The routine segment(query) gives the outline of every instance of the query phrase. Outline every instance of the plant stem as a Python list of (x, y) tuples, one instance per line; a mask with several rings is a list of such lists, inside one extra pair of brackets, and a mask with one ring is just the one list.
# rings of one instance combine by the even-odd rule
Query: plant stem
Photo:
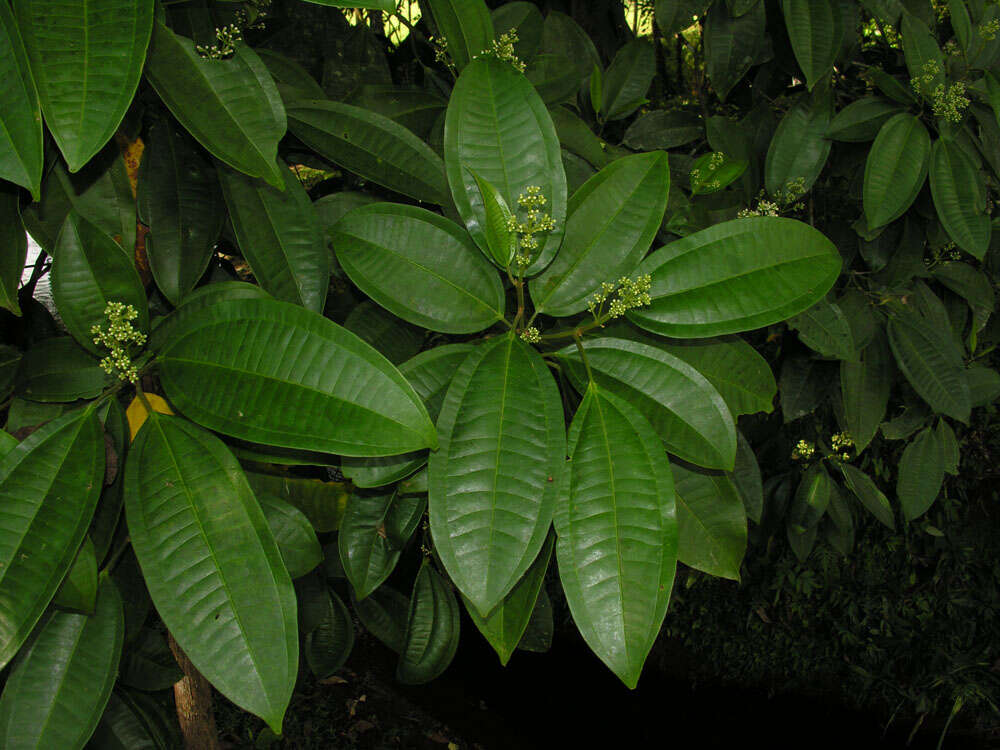
[(574, 342), (576, 346), (585, 367), (587, 374), (589, 383), (595, 383), (595, 382), (584, 347), (582, 345), (582, 334), (575, 330), (574, 335)]
[(597, 327), (602, 327), (607, 322), (608, 318), (597, 318), (592, 322), (566, 330), (540, 336), (542, 340), (556, 340), (564, 338), (579, 338), (584, 334)]

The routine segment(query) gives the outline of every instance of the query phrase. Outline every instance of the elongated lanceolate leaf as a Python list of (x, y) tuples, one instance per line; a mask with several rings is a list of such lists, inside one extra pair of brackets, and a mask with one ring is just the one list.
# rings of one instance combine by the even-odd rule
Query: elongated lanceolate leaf
[(287, 501), (269, 493), (255, 493), (290, 577), (294, 579), (305, 575), (318, 566), (323, 560), (323, 554), (314, 530), (304, 513)]
[(450, 587), (426, 560), (418, 573), (411, 596), (404, 640), (396, 675), (398, 680), (405, 684), (420, 684), (428, 682), (441, 674), (451, 662), (457, 649), (460, 625), (460, 616), (458, 603)]
[(557, 226), (554, 230), (538, 237), (539, 249), (526, 273), (532, 275), (540, 271), (550, 262), (561, 242), (566, 218), (566, 184), (557, 135), (544, 103), (527, 79), (508, 64), (491, 58), (472, 61), (461, 75), (450, 98), (446, 116), (444, 149), (447, 179), (458, 212), (478, 246), (488, 253), (485, 231), (486, 214), (474, 173), (494, 185), (513, 212), (518, 213), (518, 198), (531, 186), (537, 186), (547, 202), (542, 211), (551, 215)]
[(79, 750), (85, 746), (101, 717), (117, 677), (124, 636), (124, 621), (121, 597), (109, 577), (102, 577), (94, 615), (54, 612), (44, 623), (29, 647), (17, 660), (0, 698), (0, 746), (10, 750), (44, 750), (48, 748)]
[(678, 560), (689, 566), (715, 576), (736, 580), (740, 579), (740, 568), (747, 544), (747, 523), (744, 505), (732, 481), (724, 475), (695, 472), (676, 464), (671, 464), (677, 503), (678, 541)]
[(537, 311), (558, 317), (568, 316), (586, 309), (589, 299), (604, 281), (615, 280), (630, 274), (648, 250), (662, 221), (666, 209), (670, 180), (666, 153), (657, 151), (622, 158), (615, 161), (585, 183), (570, 199), (562, 248), (548, 268), (530, 284), (530, 292)]
[(785, 115), (780, 122), (768, 149), (765, 164), (765, 185), (769, 194), (788, 201), (810, 190), (826, 163), (832, 144), (825, 136), (832, 118), (832, 99), (827, 88), (822, 87), (809, 96), (803, 96)]
[(928, 427), (920, 431), (904, 451), (900, 461), (896, 488), (904, 518), (908, 521), (912, 521), (925, 513), (933, 504), (941, 489), (945, 472), (945, 462), (944, 447), (935, 430)]
[(278, 189), (283, 189), (282, 171), (275, 161), (278, 141), (284, 136), (286, 128), (285, 112), (275, 84), (263, 62), (249, 46), (237, 43), (233, 56), (223, 60), (204, 59), (196, 51), (192, 40), (175, 34), (161, 23), (155, 22), (145, 74), (156, 92), (180, 123), (213, 155), (230, 166), (248, 175), (262, 178)]
[(290, 170), (282, 169), (282, 191), (238, 172), (220, 167), (219, 178), (240, 249), (262, 287), (276, 298), (297, 304), (318, 313), (323, 311), (329, 283), (330, 259), (315, 212), (306, 192)]
[(844, 29), (838, 0), (782, 0), (781, 4), (788, 33), (794, 54), (806, 78), (809, 91), (832, 70), (835, 59), (843, 43)]
[(679, 338), (695, 338), (749, 330), (780, 321), (807, 309), (824, 297), (839, 274), (842, 259), (833, 243), (809, 225), (790, 219), (767, 217), (752, 217), (721, 223), (673, 242), (649, 255), (639, 266), (637, 273), (652, 275), (651, 305), (628, 311), (629, 319), (641, 327), (659, 334)]
[(592, 650), (630, 688), (636, 687), (643, 664), (663, 621), (673, 584), (677, 555), (677, 520), (672, 474), (660, 451), (656, 433), (637, 409), (591, 382), (571, 424), (568, 443), (569, 463), (561, 485), (555, 518), (559, 574), (574, 621)]
[(909, 311), (904, 311), (889, 320), (888, 329), (889, 342), (895, 359), (901, 371), (919, 395), (937, 412), (947, 415), (964, 423), (968, 422), (971, 406), (968, 383), (965, 377), (961, 353), (951, 337), (951, 332), (929, 324), (925, 318)]
[(861, 352), (857, 362), (845, 361), (840, 362), (841, 395), (843, 406), (843, 427), (854, 442), (854, 449), (858, 453), (864, 450), (875, 436), (885, 414), (892, 384), (892, 374), (890, 354), (884, 334), (880, 332)]
[(438, 422), (441, 439), (440, 449), (430, 455), (430, 524), (435, 547), (451, 579), (480, 614), (488, 615), (518, 581), (537, 556), (551, 522), (557, 482), (565, 454), (565, 437), (562, 406), (556, 385), (538, 353), (511, 333), (480, 345), (464, 362), (450, 385)]
[(874, 229), (889, 223), (903, 214), (916, 198), (926, 179), (931, 152), (930, 137), (922, 123), (913, 114), (901, 113), (894, 116), (882, 125), (869, 153), (865, 168), (863, 192), (864, 209), (869, 229)]
[(604, 120), (615, 120), (627, 117), (646, 101), (645, 97), (655, 75), (655, 58), (654, 47), (647, 40), (634, 40), (619, 49), (602, 79), (601, 96), (599, 103), (599, 113)]
[(56, 255), (52, 269), (52, 294), (67, 329), (84, 348), (97, 354), (101, 351), (94, 341), (93, 326), (107, 327), (107, 319), (104, 313), (108, 302), (122, 302), (135, 308), (139, 316), (133, 323), (141, 332), (149, 329), (148, 309), (145, 291), (133, 260), (113, 239), (96, 226), (72, 211), (64, 223), (56, 242)]
[(813, 350), (823, 355), (843, 360), (856, 360), (856, 353), (852, 330), (846, 317), (837, 304), (828, 302), (824, 298), (808, 309), (788, 320), (789, 327), (796, 330), (801, 341)]
[(352, 105), (323, 100), (296, 101), (288, 110), (289, 129), (308, 146), (325, 158), (375, 183), (418, 200), (440, 205), (447, 201), (447, 190), (441, 158), (425, 143), (410, 130), (382, 115)]
[(467, 232), (450, 220), (418, 207), (387, 203), (378, 203), (359, 208), (344, 216), (329, 233), (340, 265), (354, 283), (378, 304), (407, 321), (428, 329), (448, 333), (474, 333), (494, 324), (503, 318), (505, 307), (504, 291), (497, 273), (470, 240)]
[(43, 136), (41, 111), (37, 91), (21, 35), (9, 5), (4, 3), (0, 5), (0, 178), (29, 189), (36, 200), (40, 198), (40, 185), (43, 162)]
[(970, 158), (956, 142), (940, 139), (934, 143), (931, 153), (930, 172), (931, 192), (938, 217), (950, 237), (960, 248), (982, 260), (989, 248), (992, 227), (989, 215), (985, 213), (985, 201), (976, 167)]
[(787, 523), (790, 531), (801, 535), (815, 528), (825, 513), (830, 502), (831, 494), (836, 491), (833, 481), (824, 467), (823, 462), (817, 462), (806, 471), (788, 508)]
[(763, 3), (758, 3), (748, 12), (737, 18), (730, 14), (725, 3), (717, 2), (710, 7), (705, 23), (704, 34), (705, 62), (707, 74), (714, 90), (723, 102), (765, 49), (765, 36), (766, 14)]
[[(639, 342), (612, 338), (600, 338), (586, 341), (584, 347), (593, 376), (604, 393), (609, 392), (627, 401), (649, 421), (667, 449), (687, 461), (712, 468), (732, 469), (736, 450), (736, 432), (732, 417), (721, 396), (695, 368), (663, 351)], [(584, 394), (588, 386), (586, 372), (575, 345), (560, 350), (558, 355), (574, 385)]]
[(338, 533), (338, 544), (341, 563), (357, 599), (363, 599), (375, 590), (392, 572), (399, 558), (405, 539), (392, 538), (389, 530), (408, 524), (415, 514), (423, 512), (423, 500), (410, 496), (398, 496), (393, 492), (378, 495), (356, 494), (350, 498)]
[(349, 612), (340, 598), (331, 589), (326, 589), (325, 605), (322, 620), (306, 635), (304, 646), (307, 661), (312, 672), (321, 679), (330, 676), (343, 665), (352, 650), (354, 642), (354, 626)]
[(98, 397), (108, 383), (107, 373), (100, 367), (98, 359), (77, 345), (70, 336), (45, 339), (37, 343), (26, 352), (19, 365), (15, 385), (15, 392), (26, 399), (44, 402), (67, 402)]
[(195, 286), (209, 263), (226, 215), (215, 169), (188, 137), (169, 122), (161, 121), (151, 126), (146, 135), (146, 145), (139, 174), (137, 198), (138, 210), (143, 222), (149, 229), (145, 242), (150, 268), (158, 288), (175, 307)]
[(131, 448), (125, 470), (126, 517), (132, 544), (152, 599), (166, 627), (198, 670), (223, 694), (243, 709), (258, 715), (279, 733), (298, 670), (298, 640), (294, 589), (265, 518), (236, 459), (218, 438), (179, 418), (153, 414), (144, 424)]
[(493, 22), (488, 8), (483, 0), (424, 0), (430, 12), (440, 34), (446, 42), (449, 55), (460, 72), (471, 60), (489, 48), (494, 38)]
[(72, 172), (76, 172), (108, 142), (122, 120), (135, 94), (145, 59), (153, 22), (153, 0), (91, 0), (70, 4), (59, 0), (18, 0), (14, 6), (47, 126)]
[(501, 268), (508, 269), (514, 258), (518, 245), (518, 236), (512, 225), (516, 220), (504, 198), (493, 185), (473, 172), (484, 208), (485, 220), (483, 227), (490, 259)]
[(211, 429), (237, 438), (268, 445), (356, 456), (392, 455), (437, 446), (437, 435), (422, 403), (405, 378), (380, 354), (342, 327), (303, 308), (272, 300), (236, 300), (188, 311), (182, 306), (159, 358), (161, 379), (169, 399), (181, 413)]
[(871, 95), (852, 102), (834, 116), (826, 132), (826, 137), (834, 140), (852, 142), (865, 142), (873, 140), (877, 135), (882, 125), (889, 119), (900, 112), (901, 107), (897, 104)]
[(869, 476), (851, 464), (841, 463), (840, 468), (848, 488), (874, 517), (890, 529), (895, 529), (895, 521), (892, 507), (883, 492), (877, 487)]
[(0, 306), (17, 315), (21, 314), (17, 294), (24, 268), (27, 254), (27, 236), (21, 218), (18, 189), (13, 186), (0, 183)]
[(0, 668), (9, 663), (42, 614), (73, 561), (92, 517), (101, 490), (104, 473), (105, 448), (99, 421), (91, 408), (55, 419), (34, 432), (0, 461)]

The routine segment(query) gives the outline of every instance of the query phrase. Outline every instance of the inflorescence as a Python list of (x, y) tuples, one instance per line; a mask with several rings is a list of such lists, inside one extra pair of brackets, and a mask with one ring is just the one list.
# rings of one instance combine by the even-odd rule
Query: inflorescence
[(527, 217), (525, 222), (520, 222), (513, 215), (508, 221), (507, 230), (520, 234), (519, 243), (519, 251), (515, 257), (515, 262), (523, 268), (530, 264), (539, 245), (538, 239), (535, 235), (554, 230), (556, 225), (551, 215), (542, 211), (548, 200), (542, 195), (540, 186), (528, 186), (525, 193), (519, 195), (518, 204), (521, 208), (527, 210)]
[(651, 304), (651, 275), (645, 274), (633, 280), (622, 276), (617, 283), (607, 282), (602, 282), (601, 290), (593, 294), (588, 303), (588, 311), (594, 316), (595, 320), (601, 321), (604, 314), (605, 304), (608, 303), (606, 320), (621, 317), (629, 310)]
[(100, 361), (100, 365), (105, 372), (118, 375), (121, 380), (135, 383), (138, 379), (138, 372), (130, 357), (129, 350), (130, 345), (142, 346), (146, 341), (146, 335), (134, 327), (133, 321), (138, 317), (138, 312), (133, 306), (118, 302), (108, 302), (104, 314), (109, 323), (106, 330), (99, 325), (94, 325), (91, 329), (95, 344), (108, 349), (110, 353)]

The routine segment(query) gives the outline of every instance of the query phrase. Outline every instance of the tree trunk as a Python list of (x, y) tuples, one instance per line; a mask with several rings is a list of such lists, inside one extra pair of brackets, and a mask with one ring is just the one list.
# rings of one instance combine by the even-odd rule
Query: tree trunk
[(220, 750), (220, 746), (212, 706), (212, 689), (210, 683), (200, 674), (181, 649), (172, 636), (168, 634), (169, 645), (177, 662), (185, 676), (173, 686), (177, 714), (186, 750)]

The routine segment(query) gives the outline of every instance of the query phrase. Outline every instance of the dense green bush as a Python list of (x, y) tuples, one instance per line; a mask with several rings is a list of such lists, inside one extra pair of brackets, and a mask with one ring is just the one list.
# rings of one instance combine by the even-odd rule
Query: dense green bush
[[(667, 613), (677, 562), (708, 576), (753, 580), (759, 565), (802, 582), (846, 569), (831, 554), (891, 567), (900, 561), (855, 554), (856, 533), (874, 521), (902, 535), (912, 553), (929, 539), (959, 545), (959, 525), (935, 519), (945, 474), (957, 474), (972, 412), (1000, 395), (1000, 374), (985, 362), (997, 339), (991, 210), (1000, 166), (1000, 7), (993, 3), (827, 0), (656, 2), (653, 39), (632, 36), (619, 3), (599, 2), (575, 19), (547, 3), (426, 0), (419, 24), (390, 1), (293, 3), (204, 1), (94, 0), (79, 7), (50, 0), (0, 0), (0, 208), (6, 431), (0, 437), (0, 668), (9, 666), (0, 705), (3, 746), (82, 746), (96, 729), (101, 746), (135, 733), (159, 747), (173, 742), (161, 695), (179, 676), (166, 634), (220, 692), (279, 732), (301, 662), (321, 678), (342, 667), (354, 641), (354, 618), (399, 655), (398, 680), (425, 683), (446, 669), (457, 649), (461, 605), (505, 664), (516, 648), (546, 650), (553, 620), (543, 582), (553, 561), (575, 625), (598, 657), (632, 688)], [(760, 554), (743, 565), (749, 525), (756, 549), (790, 548), (806, 568)], [(45, 250), (25, 285), (18, 285), (26, 251), (23, 226)], [(33, 296), (48, 273), (58, 324)], [(408, 38), (392, 50), (379, 20)]]

